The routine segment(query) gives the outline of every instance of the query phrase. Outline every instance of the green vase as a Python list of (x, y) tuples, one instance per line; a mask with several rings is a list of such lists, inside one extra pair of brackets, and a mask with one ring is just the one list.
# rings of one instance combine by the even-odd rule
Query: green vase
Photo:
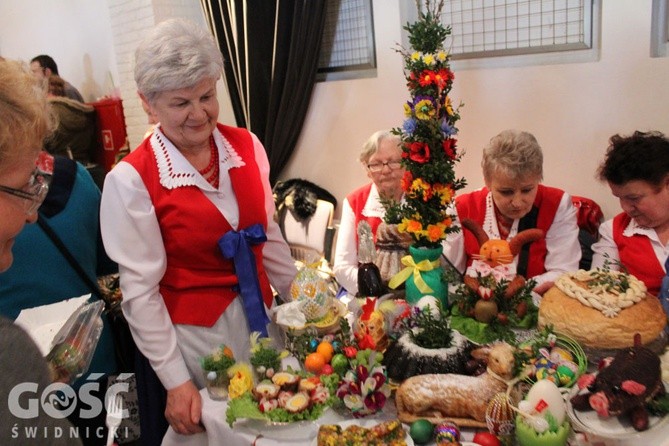
[[(425, 283), (433, 290), (430, 292), (421, 292), (416, 285), (414, 274), (409, 277), (405, 284), (405, 291), (407, 303), (416, 304), (420, 298), (426, 295), (432, 295), (440, 301), (444, 309), (448, 308), (447, 296), (447, 284), (443, 281), (441, 265), (439, 267), (426, 271), (421, 271), (420, 274)], [(429, 248), (410, 246), (409, 252), (415, 264), (425, 260), (432, 262), (439, 262), (443, 248), (440, 246), (436, 248)]]

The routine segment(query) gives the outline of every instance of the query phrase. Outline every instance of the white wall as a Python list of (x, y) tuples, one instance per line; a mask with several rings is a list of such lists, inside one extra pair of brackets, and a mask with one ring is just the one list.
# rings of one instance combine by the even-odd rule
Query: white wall
[(56, 62), (61, 76), (79, 89), (86, 101), (94, 101), (103, 95), (113, 93), (112, 80), (119, 87), (119, 81), (110, 22), (109, 11), (106, 0), (3, 0), (0, 4), (0, 55), (6, 58), (19, 59), (28, 62), (35, 56), (41, 54), (49, 54)]
[[(608, 187), (594, 180), (594, 174), (606, 148), (608, 137), (615, 133), (654, 129), (669, 133), (669, 58), (650, 58), (650, 20), (652, 0), (603, 0), (600, 59), (593, 62), (469, 69), (453, 64), (456, 76), (452, 96), (456, 103), (462, 101), (459, 144), (468, 151), (456, 172), (469, 180), (468, 190), (482, 186), (479, 164), (481, 149), (490, 138), (505, 128), (525, 129), (535, 134), (545, 151), (545, 183), (566, 189), (573, 194), (591, 197), (600, 203), (608, 218), (620, 210)], [(330, 190), (341, 200), (350, 191), (366, 181), (366, 175), (356, 160), (359, 149), (368, 136), (378, 129), (399, 126), (403, 119), (402, 105), (409, 97), (404, 82), (401, 56), (393, 50), (401, 39), (400, 1), (404, 8), (414, 0), (373, 0), (378, 69), (378, 78), (317, 83), (302, 135), (282, 178), (304, 177)], [(142, 32), (135, 27), (131, 42), (118, 21), (131, 5), (140, 2), (68, 0), (3, 0), (0, 4), (0, 55), (27, 60), (40, 53), (47, 53), (55, 58), (64, 77), (82, 90), (88, 100), (108, 92), (108, 71), (116, 80), (129, 62), (114, 55), (129, 51)], [(143, 0), (157, 19), (175, 14), (196, 17), (199, 13), (199, 2), (191, 0)], [(133, 83), (125, 77), (121, 88), (126, 109), (136, 102)], [(221, 121), (234, 122), (227, 98), (222, 97)], [(131, 28), (130, 19), (141, 20), (134, 12), (120, 21)], [(131, 146), (139, 142), (131, 136)]]
[[(455, 77), (452, 95), (456, 103), (461, 100), (465, 103), (461, 113), (459, 145), (468, 151), (455, 171), (468, 179), (470, 191), (483, 185), (479, 166), (481, 149), (490, 138), (505, 128), (518, 128), (534, 133), (545, 152), (544, 175), (546, 184), (563, 188), (574, 194), (593, 198), (602, 206), (608, 218), (620, 211), (607, 186), (594, 179), (594, 173), (606, 150), (608, 138), (614, 133), (653, 129), (669, 133), (669, 58), (650, 58), (650, 24), (652, 0), (602, 0), (601, 60), (595, 62), (464, 70), (454, 63)], [(340, 199), (367, 179), (356, 159), (359, 149), (368, 136), (379, 128), (399, 126), (403, 119), (402, 103), (410, 98), (403, 81), (401, 56), (394, 51), (395, 43), (401, 41), (399, 1), (374, 0), (374, 8), (378, 71), (377, 79), (319, 83), (296, 151), (282, 177), (302, 177), (313, 181), (331, 191)]]

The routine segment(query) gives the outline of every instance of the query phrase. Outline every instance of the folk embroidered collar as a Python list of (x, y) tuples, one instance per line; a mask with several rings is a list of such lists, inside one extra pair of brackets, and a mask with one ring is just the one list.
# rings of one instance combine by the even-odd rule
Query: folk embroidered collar
[[(196, 186), (202, 189), (211, 189), (213, 186), (199, 174), (196, 168), (190, 164), (177, 148), (168, 140), (157, 125), (149, 141), (157, 163), (161, 185), (169, 189), (185, 186)], [(219, 155), (219, 169), (227, 171), (232, 168), (241, 167), (246, 164), (219, 130), (215, 129), (212, 135)]]

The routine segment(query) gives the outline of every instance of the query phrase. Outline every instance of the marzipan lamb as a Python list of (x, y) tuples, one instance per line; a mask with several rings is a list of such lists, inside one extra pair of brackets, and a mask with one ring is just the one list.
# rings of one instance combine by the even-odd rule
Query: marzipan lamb
[(431, 374), (414, 376), (404, 381), (397, 391), (395, 399), (399, 420), (409, 423), (421, 418), (427, 419), (434, 423), (452, 421), (462, 426), (485, 427), (485, 415), (488, 403), (496, 394), (507, 390), (507, 382), (513, 378), (514, 358), (513, 347), (505, 343), (501, 343), (472, 352), (475, 357), (488, 356), (488, 369), (494, 373), (487, 372), (475, 377), (456, 374)]

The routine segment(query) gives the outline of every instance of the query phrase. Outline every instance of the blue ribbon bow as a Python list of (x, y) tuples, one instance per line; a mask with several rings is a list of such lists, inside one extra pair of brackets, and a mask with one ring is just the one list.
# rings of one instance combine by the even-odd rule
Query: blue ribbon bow
[(262, 294), (260, 288), (254, 254), (251, 249), (251, 245), (256, 245), (266, 241), (267, 237), (261, 224), (255, 224), (239, 231), (230, 230), (218, 240), (218, 245), (223, 255), (227, 260), (232, 258), (239, 283), (240, 292), (245, 311), (251, 330), (260, 332), (262, 337), (268, 337), (266, 326), (270, 321), (266, 313)]

